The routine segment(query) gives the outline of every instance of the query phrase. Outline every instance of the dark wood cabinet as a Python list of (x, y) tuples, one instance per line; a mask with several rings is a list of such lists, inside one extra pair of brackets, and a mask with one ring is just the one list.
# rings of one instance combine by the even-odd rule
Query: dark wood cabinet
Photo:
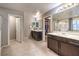
[(48, 47), (49, 48), (57, 53), (57, 54), (65, 56), (79, 56), (79, 43), (78, 45), (77, 41), (75, 41), (72, 39), (62, 37), (56, 36), (52, 36), (54, 35), (50, 36), (52, 35), (48, 35), (47, 43)]
[(57, 40), (53, 40), (50, 38), (49, 37), (48, 44), (48, 48), (49, 48), (55, 52), (58, 53), (58, 41)]
[(43, 40), (42, 39), (42, 32), (40, 31), (31, 31), (31, 37), (36, 40), (39, 41)]
[(61, 45), (60, 54), (66, 56), (79, 56), (79, 47), (68, 43), (61, 42)]

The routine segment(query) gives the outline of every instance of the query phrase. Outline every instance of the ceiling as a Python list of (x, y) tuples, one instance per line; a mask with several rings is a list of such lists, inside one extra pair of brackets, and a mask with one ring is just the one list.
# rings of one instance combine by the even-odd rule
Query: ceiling
[(0, 3), (0, 7), (11, 9), (21, 11), (25, 12), (24, 11), (28, 12), (35, 13), (38, 11), (40, 11), (41, 14), (42, 12), (42, 14), (55, 7), (61, 4), (62, 3)]

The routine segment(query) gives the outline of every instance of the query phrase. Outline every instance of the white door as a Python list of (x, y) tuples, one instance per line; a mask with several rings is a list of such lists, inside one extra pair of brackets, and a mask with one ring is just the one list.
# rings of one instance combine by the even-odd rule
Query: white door
[(21, 42), (21, 40), (20, 37), (21, 39), (20, 32), (20, 18), (16, 18), (16, 41)]

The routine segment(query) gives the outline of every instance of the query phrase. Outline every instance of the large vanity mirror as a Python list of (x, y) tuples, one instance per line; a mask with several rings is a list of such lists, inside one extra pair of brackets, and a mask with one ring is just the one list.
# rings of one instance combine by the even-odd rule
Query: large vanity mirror
[(35, 20), (34, 22), (33, 20), (31, 25), (33, 30), (41, 30), (42, 28), (42, 20)]
[(58, 19), (54, 17), (53, 21), (54, 25), (53, 24), (54, 28), (54, 31), (59, 31), (68, 32), (66, 31), (75, 32), (79, 32), (79, 17), (75, 17), (64, 19)]
[(54, 31), (69, 31), (69, 20), (67, 19), (63, 19), (59, 20), (54, 20)]

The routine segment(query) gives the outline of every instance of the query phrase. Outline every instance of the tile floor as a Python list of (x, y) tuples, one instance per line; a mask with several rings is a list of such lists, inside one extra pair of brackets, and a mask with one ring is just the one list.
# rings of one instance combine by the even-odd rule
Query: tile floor
[(21, 43), (17, 42), (13, 40), (11, 42), (10, 46), (3, 48), (2, 47), (1, 54), (3, 56), (58, 56), (55, 52), (51, 51), (48, 47), (47, 49), (47, 45), (46, 42), (40, 41), (36, 41), (32, 39), (29, 39), (25, 38), (25, 40)]

